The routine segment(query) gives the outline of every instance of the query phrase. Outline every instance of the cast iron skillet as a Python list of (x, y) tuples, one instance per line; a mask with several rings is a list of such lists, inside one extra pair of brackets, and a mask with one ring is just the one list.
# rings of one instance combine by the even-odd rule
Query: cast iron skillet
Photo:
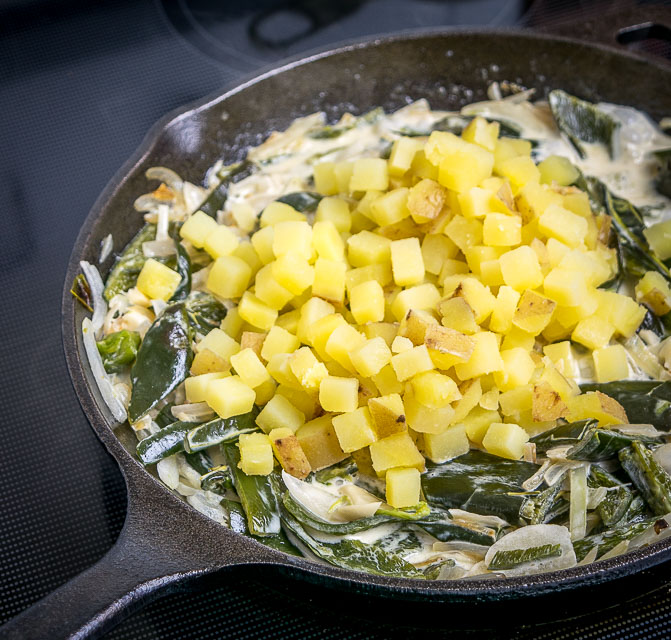
[[(141, 219), (131, 206), (136, 196), (149, 190), (143, 174), (148, 167), (164, 164), (197, 184), (215, 159), (240, 160), (247, 146), (259, 143), (270, 130), (284, 128), (295, 118), (323, 108), (333, 119), (349, 109), (358, 114), (378, 104), (389, 110), (402, 106), (408, 98), (427, 97), (435, 108), (453, 108), (483, 98), (489, 81), (508, 79), (544, 91), (559, 87), (590, 100), (602, 99), (641, 108), (657, 119), (671, 113), (671, 69), (613, 49), (560, 38), (517, 32), (483, 31), (426, 31), (401, 34), (352, 44), (293, 61), (165, 117), (151, 131), (140, 148), (104, 190), (82, 227), (70, 260), (63, 300), (63, 333), (66, 358), (78, 397), (94, 430), (122, 469), (128, 489), (128, 513), (121, 535), (109, 553), (93, 566), (22, 614), (3, 629), (9, 638), (97, 637), (157, 593), (200, 576), (215, 575), (218, 580), (230, 579), (220, 570), (247, 565), (262, 569), (263, 580), (278, 580), (278, 572), (315, 591), (317, 585), (338, 591), (339, 611), (349, 594), (368, 611), (409, 611), (446, 614), (451, 624), (499, 625), (502, 620), (527, 622), (565, 617), (648, 592), (667, 568), (659, 565), (671, 557), (671, 544), (661, 543), (605, 562), (555, 573), (503, 580), (427, 582), (379, 577), (323, 565), (274, 551), (212, 522), (172, 494), (133, 457), (135, 439), (124, 426), (115, 427), (92, 379), (79, 332), (84, 313), (67, 292), (82, 258), (96, 264), (102, 238), (113, 232), (115, 250), (120, 251), (136, 231)], [(103, 276), (110, 266), (109, 260), (103, 267)]]

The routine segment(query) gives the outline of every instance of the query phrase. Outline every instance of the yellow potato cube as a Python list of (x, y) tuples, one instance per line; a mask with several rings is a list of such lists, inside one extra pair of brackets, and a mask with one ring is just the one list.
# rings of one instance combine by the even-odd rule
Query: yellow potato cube
[(452, 258), (457, 255), (458, 249), (450, 239), (441, 234), (432, 234), (425, 235), (421, 245), (422, 256), (426, 271), (431, 274), (436, 275), (440, 274), (446, 261), (455, 262)]
[(314, 268), (310, 266), (307, 260), (297, 254), (287, 253), (278, 258), (272, 265), (272, 273), (276, 281), (282, 286), (297, 296), (303, 293), (308, 287), (312, 286), (314, 278)]
[(432, 361), (436, 367), (445, 370), (456, 364), (466, 362), (470, 357), (475, 347), (475, 342), (471, 337), (447, 327), (443, 327), (436, 325), (432, 325), (427, 328), (425, 335), (425, 343)]
[(273, 430), (268, 434), (274, 454), (284, 470), (291, 475), (300, 479), (306, 478), (311, 471), (311, 467), (298, 439), (291, 430), (282, 428)]
[(410, 378), (419, 373), (432, 370), (434, 366), (425, 344), (394, 355), (391, 359), (391, 364), (398, 379), (401, 382)]
[(207, 253), (215, 259), (219, 257), (232, 254), (235, 250), (240, 242), (239, 236), (229, 227), (225, 225), (218, 225), (205, 239), (203, 246)]
[(370, 445), (370, 453), (373, 467), (378, 475), (383, 475), (389, 469), (402, 466), (413, 467), (423, 472), (425, 466), (424, 459), (417, 448), (411, 437), (406, 431), (402, 433), (398, 433), (376, 441)]
[(257, 220), (257, 215), (254, 209), (249, 204), (242, 202), (238, 202), (230, 204), (230, 211), (236, 226), (243, 231), (247, 233), (251, 232), (255, 227)]
[(473, 310), (475, 322), (480, 324), (486, 320), (492, 312), (496, 303), (496, 299), (489, 289), (484, 285), (475, 277), (467, 277), (463, 279), (455, 292), (455, 297), (461, 297), (468, 303), (469, 307)]
[(571, 338), (574, 342), (577, 342), (593, 350), (606, 347), (614, 333), (615, 328), (602, 317), (599, 315), (594, 315), (579, 321), (572, 333)]
[(550, 155), (540, 162), (538, 166), (541, 182), (545, 184), (550, 184), (555, 183), (562, 186), (567, 186), (572, 184), (580, 177), (580, 173), (572, 163), (566, 158), (562, 156)]
[(559, 263), (559, 267), (564, 270), (568, 270), (580, 272), (587, 283), (593, 286), (598, 286), (612, 277), (612, 270), (605, 258), (593, 251), (586, 252), (578, 249), (574, 249), (566, 252)]
[(570, 421), (576, 421), (586, 419), (597, 419), (600, 426), (606, 426), (614, 424), (627, 424), (629, 421), (625, 410), (617, 401), (607, 395), (597, 391), (584, 393), (567, 399), (568, 411), (566, 418)]
[(495, 144), (494, 155), (495, 160), (494, 167), (495, 173), (500, 174), (502, 165), (506, 160), (520, 156), (530, 157), (532, 147), (530, 140), (503, 137), (498, 139)]
[(523, 292), (512, 319), (512, 323), (521, 330), (533, 335), (538, 335), (547, 327), (551, 319), (557, 303), (533, 291), (527, 289)]
[(410, 381), (414, 398), (420, 403), (432, 409), (439, 409), (460, 398), (461, 395), (456, 384), (453, 379), (448, 376), (435, 371), (428, 371), (417, 374)]
[(666, 260), (671, 257), (671, 220), (666, 220), (651, 225), (642, 231), (651, 248), (656, 255), (661, 260)]
[(344, 318), (339, 314), (331, 314), (320, 318), (308, 326), (307, 333), (308, 333), (306, 342), (314, 347), (321, 359), (325, 361), (331, 359), (329, 355), (326, 351), (326, 345), (333, 331), (339, 326), (347, 324)]
[(543, 283), (543, 274), (536, 253), (528, 246), (522, 246), (505, 253), (499, 258), (503, 279), (505, 284), (518, 291), (522, 291), (526, 289), (533, 289), (539, 286)]
[(422, 254), (418, 238), (413, 237), (394, 241), (390, 245), (391, 254), (392, 270), (395, 282), (400, 286), (408, 286), (420, 283), (424, 278), (425, 271)]
[(445, 235), (464, 253), (469, 247), (482, 244), (483, 232), (483, 224), (478, 220), (473, 218), (469, 219), (459, 215), (455, 215), (444, 228)]
[(278, 258), (289, 253), (300, 257), (306, 260), (310, 260), (312, 253), (312, 239), (313, 233), (312, 228), (306, 221), (283, 221), (274, 225), (274, 229), (273, 242), (272, 246), (274, 255)]
[[(435, 463), (442, 463), (455, 458), (468, 452), (470, 448), (469, 440), (466, 433), (466, 426), (462, 423), (458, 423), (450, 426), (441, 433), (436, 434), (424, 433), (424, 450), (428, 458)], [(386, 473), (388, 477), (393, 470)]]
[(317, 415), (321, 413), (321, 408), (318, 402), (318, 392), (313, 390), (307, 391), (299, 387), (294, 387), (282, 384), (277, 386), (277, 394), (284, 396), (294, 406), (305, 415), (306, 420), (311, 420)]
[(597, 314), (604, 319), (614, 327), (617, 333), (626, 338), (631, 337), (636, 331), (645, 317), (646, 311), (645, 307), (636, 303), (633, 299), (626, 295), (613, 292), (598, 290), (598, 310)]
[(506, 417), (516, 419), (522, 414), (526, 412), (530, 412), (532, 408), (533, 398), (533, 385), (527, 384), (512, 390), (501, 393), (499, 397), (499, 404), (501, 409), (501, 413)]
[(230, 376), (223, 378), (210, 381), (206, 389), (205, 402), (218, 414), (220, 418), (228, 418), (233, 416), (247, 413), (251, 411), (254, 405), (255, 395), (254, 391), (237, 376)]
[(366, 341), (361, 347), (354, 350), (350, 353), (350, 359), (358, 374), (367, 378), (376, 374), (391, 361), (392, 354), (389, 347), (382, 337), (377, 337)]
[(493, 308), (489, 324), (490, 330), (503, 334), (507, 334), (510, 330), (512, 325), (512, 319), (520, 299), (520, 293), (509, 286), (505, 285), (500, 287)]
[(467, 438), (478, 446), (482, 446), (482, 441), (489, 427), (492, 423), (501, 421), (501, 416), (498, 411), (485, 409), (479, 406), (475, 406), (467, 415), (460, 424), (464, 426)]
[(370, 209), (371, 217), (379, 226), (390, 225), (397, 223), (410, 215), (410, 212), (407, 206), (408, 194), (408, 188), (402, 187), (387, 192), (379, 196), (371, 202)]
[(321, 381), (319, 392), (319, 400), (322, 407), (325, 411), (338, 412), (350, 412), (355, 410), (358, 406), (358, 399), (359, 381), (355, 378), (349, 378), (332, 376), (328, 376)]
[(348, 161), (336, 162), (334, 166), (334, 173), (337, 184), (338, 193), (347, 193), (351, 191), (350, 187), (350, 183), (353, 172), (353, 163)]
[(312, 295), (322, 298), (337, 304), (343, 304), (345, 293), (345, 276), (347, 269), (347, 265), (343, 262), (330, 260), (322, 258), (318, 258), (314, 267), (314, 280), (312, 284)]
[(305, 423), (305, 415), (298, 409), (284, 396), (276, 393), (260, 412), (256, 419), (256, 424), (266, 433), (270, 433), (273, 429), (282, 428), (290, 429), (293, 434)]
[(370, 412), (367, 407), (361, 407), (352, 411), (333, 417), (332, 423), (338, 439), (340, 446), (344, 452), (350, 453), (369, 445), (375, 441), (376, 437)]
[(274, 228), (269, 226), (261, 229), (253, 234), (250, 238), (251, 243), (259, 258), (262, 264), (270, 264), (275, 258), (272, 248), (274, 236)]
[(390, 435), (407, 430), (405, 411), (401, 396), (397, 393), (390, 394), (368, 399), (368, 406), (371, 416), (376, 434), (378, 439), (384, 438)]
[(521, 232), (522, 224), (520, 216), (497, 213), (489, 213), (484, 217), (483, 232), (483, 241), (485, 245), (496, 247), (501, 247), (514, 246), (521, 243)]
[(511, 185), (515, 190), (528, 183), (540, 182), (540, 172), (530, 157), (526, 156), (517, 156), (504, 161), (500, 165), (498, 169), (498, 174), (509, 180)]
[(247, 475), (268, 475), (272, 472), (274, 465), (273, 451), (270, 440), (267, 435), (258, 433), (251, 433), (249, 434), (241, 434), (239, 439), (240, 457), (239, 468)]
[(391, 311), (396, 320), (400, 322), (407, 314), (410, 309), (416, 310), (429, 309), (435, 308), (441, 297), (439, 292), (435, 285), (428, 283), (408, 288), (398, 293), (391, 306)]
[(543, 285), (544, 292), (547, 296), (561, 305), (566, 306), (578, 306), (584, 301), (588, 294), (585, 273), (558, 268), (554, 268), (546, 275)]
[[(430, 325), (437, 325), (437, 321), (432, 313), (428, 311), (410, 309), (392, 336), (392, 343), (395, 336), (407, 338), (416, 346), (423, 344), (425, 341), (426, 331)], [(395, 324), (390, 326), (396, 327)]]
[(153, 258), (149, 258), (144, 264), (139, 274), (136, 285), (137, 289), (149, 299), (163, 300), (166, 301), (170, 299), (175, 292), (181, 281), (181, 275)]
[(538, 220), (538, 228), (540, 232), (550, 238), (554, 238), (571, 247), (578, 247), (582, 245), (588, 231), (588, 224), (586, 220), (580, 216), (558, 205), (550, 204), (545, 210)]
[(374, 264), (350, 270), (346, 273), (346, 290), (351, 293), (352, 288), (362, 283), (370, 280), (374, 280), (384, 287), (390, 284), (393, 279), (390, 262), (384, 263)]
[(276, 393), (277, 385), (273, 379), (269, 377), (269, 379), (254, 389), (255, 393), (255, 404), (259, 406), (265, 405)]
[(256, 352), (249, 348), (245, 348), (231, 356), (231, 363), (237, 374), (243, 382), (253, 389), (268, 381), (270, 377), (265, 367)]
[(319, 387), (322, 379), (328, 375), (328, 371), (323, 363), (318, 361), (309, 347), (302, 347), (290, 355), (289, 364), (292, 372), (303, 388), (316, 391)]
[(498, 247), (479, 245), (475, 245), (467, 248), (464, 252), (468, 266), (473, 273), (479, 274), (481, 270), (481, 266), (483, 262), (494, 260), (497, 260), (508, 249)]
[(410, 339), (403, 336), (397, 335), (392, 342), (390, 346), (392, 353), (402, 353), (411, 350), (413, 347), (413, 343)]
[(260, 227), (274, 226), (280, 222), (291, 221), (306, 221), (306, 216), (296, 210), (288, 204), (276, 201), (266, 206), (260, 217)]
[(382, 396), (401, 393), (403, 390), (403, 384), (398, 379), (394, 370), (391, 365), (384, 366), (378, 374), (372, 376), (373, 382)]
[(218, 356), (208, 349), (200, 349), (195, 355), (191, 365), (190, 372), (193, 376), (197, 376), (210, 373), (228, 372), (231, 366), (229, 361)]
[(423, 224), (438, 219), (443, 212), (448, 200), (448, 194), (447, 190), (434, 180), (424, 178), (421, 180), (408, 191), (407, 207), (414, 222), (418, 224)]
[(255, 294), (257, 298), (273, 309), (280, 310), (294, 297), (293, 293), (278, 283), (273, 274), (272, 268), (272, 264), (268, 264), (260, 269), (256, 275), (255, 284)]
[(474, 343), (473, 351), (467, 362), (455, 365), (455, 371), (458, 377), (462, 380), (470, 379), (482, 375), (499, 371), (503, 369), (503, 361), (499, 352), (499, 347), (497, 338), (495, 333), (490, 332), (481, 332), (471, 336)]
[(320, 222), (315, 222), (312, 235), (312, 244), (319, 257), (335, 261), (344, 261), (344, 243), (337, 228), (331, 220), (325, 220)]
[(352, 167), (352, 173), (349, 182), (349, 192), (375, 190), (386, 191), (389, 183), (387, 162), (383, 159), (379, 158), (361, 158), (354, 161)]
[(228, 310), (225, 318), (220, 322), (220, 328), (230, 336), (235, 339), (239, 339), (241, 335), (244, 323), (244, 321), (240, 317), (237, 308), (233, 308)]
[(422, 149), (423, 145), (420, 141), (415, 138), (409, 137), (401, 137), (393, 142), (388, 163), (388, 171), (391, 176), (403, 176), (411, 167), (415, 154)]
[(332, 422), (332, 415), (324, 415), (305, 424), (296, 432), (296, 436), (308, 460), (313, 471), (317, 471), (341, 461), (347, 457), (340, 447)]
[(437, 180), (438, 176), (438, 168), (428, 160), (423, 149), (416, 152), (412, 162), (411, 169), (412, 174), (421, 179), (428, 179)]
[(660, 273), (653, 271), (647, 271), (644, 276), (637, 284), (635, 288), (636, 299), (640, 302), (645, 303), (656, 315), (661, 316), (667, 314), (671, 309), (671, 289), (665, 279)]
[(388, 504), (395, 508), (403, 508), (410, 507), (417, 504), (420, 500), (420, 473), (417, 468), (400, 467), (388, 470), (386, 477), (386, 484), (385, 497)]
[(383, 322), (369, 322), (363, 326), (364, 334), (368, 340), (378, 337), (382, 337), (385, 342), (390, 347), (398, 332), (398, 328), (396, 324)]
[(273, 326), (270, 329), (263, 343), (261, 351), (261, 357), (268, 362), (274, 356), (278, 354), (289, 354), (294, 352), (300, 346), (300, 342), (297, 337), (286, 330), (278, 326)]
[(543, 347), (543, 352), (553, 363), (559, 372), (564, 376), (570, 378), (574, 378), (579, 377), (580, 373), (577, 361), (574, 356), (570, 341), (567, 340), (553, 344), (550, 344)]
[(350, 359), (350, 353), (364, 345), (367, 339), (352, 326), (347, 324), (341, 324), (334, 328), (325, 345), (325, 351), (328, 356), (337, 362), (342, 366), (349, 370), (353, 370), (353, 366)]
[(313, 175), (316, 191), (325, 195), (336, 195), (339, 191), (339, 187), (335, 173), (335, 163), (331, 162), (320, 162), (313, 165)]
[(335, 309), (333, 305), (326, 301), (318, 297), (312, 297), (303, 304), (300, 309), (300, 317), (296, 331), (296, 334), (300, 341), (308, 344), (312, 344), (310, 333), (314, 325), (321, 319), (334, 313)]
[(218, 226), (215, 219), (201, 211), (197, 211), (184, 221), (180, 229), (180, 237), (188, 241), (196, 248), (202, 249), (206, 240), (211, 233), (216, 230)]
[(510, 212), (504, 203), (489, 190), (481, 187), (474, 187), (464, 193), (458, 195), (459, 208), (462, 216), (466, 218), (482, 218), (488, 214), (498, 212), (498, 213), (509, 214)]
[(489, 151), (494, 151), (499, 133), (500, 126), (498, 122), (489, 122), (480, 116), (476, 116), (465, 128), (462, 133), (462, 138), (467, 141), (478, 145)]
[(494, 379), (498, 388), (502, 391), (507, 391), (516, 388), (529, 382), (535, 370), (536, 366), (528, 351), (522, 348), (513, 348), (501, 351), (501, 357), (503, 361), (503, 370), (494, 373)]
[(524, 222), (528, 223), (539, 218), (551, 204), (562, 205), (563, 201), (562, 196), (550, 188), (546, 185), (542, 185), (537, 182), (531, 182), (526, 184), (520, 189), (515, 198), (515, 203), (523, 218)]
[(300, 317), (300, 309), (293, 309), (278, 316), (275, 324), (291, 333), (295, 334), (297, 330)]
[(252, 277), (256, 274), (263, 264), (260, 259), (253, 246), (250, 241), (239, 242), (232, 255), (241, 259), (249, 265), (252, 272)]
[(441, 301), (439, 305), (439, 311), (442, 317), (442, 323), (446, 328), (450, 328), (465, 334), (472, 334), (479, 331), (479, 327), (475, 319), (475, 314), (473, 309), (463, 297), (454, 297)]
[(239, 303), (238, 308), (241, 318), (253, 326), (265, 331), (269, 331), (277, 318), (279, 312), (265, 304), (254, 295), (247, 290), (242, 297)]
[(507, 423), (493, 422), (489, 427), (482, 441), (485, 450), (491, 454), (510, 459), (517, 460), (522, 458), (524, 444), (529, 441), (529, 436), (523, 428), (514, 423)]
[(187, 402), (194, 403), (205, 402), (207, 387), (211, 381), (227, 377), (228, 374), (223, 372), (214, 372), (188, 377), (185, 381), (185, 390)]
[(199, 353), (207, 349), (229, 364), (231, 356), (239, 352), (240, 346), (237, 342), (221, 329), (215, 328), (210, 331), (197, 345), (196, 349)]
[(224, 299), (241, 297), (245, 292), (248, 286), (252, 274), (251, 269), (248, 264), (241, 259), (234, 256), (222, 256), (216, 259), (208, 276), (207, 281), (207, 289), (219, 297)]
[(627, 353), (624, 347), (618, 344), (594, 350), (592, 354), (594, 363), (596, 382), (603, 383), (619, 380), (627, 379), (630, 373), (627, 358)]
[(326, 197), (319, 202), (315, 216), (315, 224), (313, 229), (316, 233), (318, 222), (331, 222), (336, 228), (339, 233), (350, 232), (352, 221), (349, 205), (346, 200), (335, 197)]
[(349, 294), (351, 312), (358, 324), (364, 324), (368, 322), (379, 322), (384, 319), (385, 305), (383, 289), (377, 281), (371, 280), (354, 286), (351, 290)]
[(508, 333), (505, 335), (501, 344), (501, 349), (522, 348), (528, 351), (532, 351), (534, 347), (536, 339), (534, 335), (530, 334), (515, 326), (512, 326)]
[(348, 259), (351, 265), (358, 267), (362, 267), (373, 264), (389, 262), (391, 258), (391, 242), (388, 238), (366, 231), (362, 231), (349, 237), (347, 241), (348, 253)]

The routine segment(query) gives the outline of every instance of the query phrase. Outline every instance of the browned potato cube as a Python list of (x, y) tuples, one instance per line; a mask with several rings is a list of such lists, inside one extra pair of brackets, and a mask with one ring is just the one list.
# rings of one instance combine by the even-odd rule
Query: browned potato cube
[(285, 471), (289, 474), (300, 479), (304, 479), (311, 471), (311, 467), (305, 453), (302, 448), (298, 439), (288, 428), (280, 428), (270, 431), (269, 436), (275, 456)]
[(298, 429), (296, 436), (307, 458), (312, 470), (316, 471), (339, 462), (347, 457), (340, 447), (332, 422), (332, 415), (325, 415), (308, 422)]
[(245, 331), (241, 334), (240, 345), (241, 350), (248, 348), (253, 350), (260, 359), (261, 357), (261, 349), (268, 333)]
[(532, 397), (532, 417), (535, 422), (551, 421), (566, 415), (567, 407), (557, 392), (546, 382), (542, 382), (533, 386)]
[(399, 394), (389, 394), (389, 395), (368, 399), (368, 406), (371, 414), (378, 439), (381, 439), (393, 434), (407, 430), (406, 418), (402, 399)]

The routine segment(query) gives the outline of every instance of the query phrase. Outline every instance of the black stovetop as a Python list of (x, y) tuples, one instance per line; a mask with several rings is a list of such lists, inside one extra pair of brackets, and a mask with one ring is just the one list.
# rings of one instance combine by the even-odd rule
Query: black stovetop
[[(214, 91), (244, 75), (290, 55), (346, 39), (414, 27), (447, 25), (546, 26), (593, 11), (593, 2), (574, 0), (341, 0), (337, 3), (317, 0), (229, 0), (117, 0), (113, 2), (0, 0), (0, 287), (3, 302), (0, 314), (1, 392), (0, 497), (0, 625), (93, 563), (111, 547), (123, 524), (126, 503), (123, 477), (88, 425), (72, 389), (65, 366), (60, 337), (60, 299), (67, 260), (79, 228), (99, 192), (159, 117), (176, 107)], [(393, 625), (376, 631), (350, 619), (334, 604), (333, 615), (281, 601), (277, 591), (243, 573), (223, 575), (219, 584), (200, 592), (169, 595), (136, 613), (109, 634), (109, 638), (365, 638), (394, 636)], [(671, 636), (671, 599), (666, 588), (644, 600), (560, 626), (518, 632), (514, 637), (543, 639), (594, 638), (663, 638)], [(659, 40), (635, 46), (668, 56), (669, 46)], [(637, 3), (612, 0), (606, 6)], [(642, 11), (653, 2), (638, 2)]]

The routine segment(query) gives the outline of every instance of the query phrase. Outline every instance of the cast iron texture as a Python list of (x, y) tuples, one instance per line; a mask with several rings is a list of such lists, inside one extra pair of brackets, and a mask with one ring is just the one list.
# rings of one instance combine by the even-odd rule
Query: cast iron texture
[[(136, 154), (124, 165), (99, 198), (82, 227), (69, 264), (63, 301), (63, 334), (66, 357), (75, 389), (90, 423), (123, 472), (128, 488), (128, 517), (118, 542), (100, 562), (13, 620), (2, 631), (9, 638), (97, 637), (160, 591), (227, 568), (253, 565), (294, 577), (306, 584), (338, 590), (339, 608), (349, 599), (353, 611), (398, 612), (411, 602), (414, 622), (426, 613), (435, 618), (437, 604), (443, 615), (458, 608), (459, 615), (449, 615), (451, 623), (485, 627), (509, 620), (559, 619), (639, 595), (658, 585), (664, 562), (671, 557), (671, 545), (663, 543), (600, 563), (556, 573), (511, 579), (429, 582), (385, 578), (326, 566), (272, 550), (211, 522), (161, 485), (121, 443), (132, 443), (124, 426), (115, 427), (93, 383), (80, 336), (83, 311), (67, 292), (82, 259), (96, 264), (101, 240), (112, 232), (115, 251), (120, 251), (139, 228), (141, 217), (131, 206), (136, 197), (150, 188), (143, 174), (148, 167), (164, 165), (197, 183), (218, 157), (230, 162), (241, 159), (248, 147), (259, 143), (272, 130), (286, 128), (294, 118), (322, 109), (333, 119), (348, 111), (360, 113), (379, 105), (390, 111), (423, 96), (436, 108), (454, 108), (485, 97), (486, 86), (493, 80), (510, 80), (539, 90), (539, 97), (552, 88), (562, 88), (589, 100), (606, 100), (640, 108), (656, 119), (671, 113), (671, 69), (629, 54), (565, 39), (515, 32), (475, 31), (422, 32), (406, 33), (348, 45), (291, 62), (167, 116), (152, 129)], [(102, 268), (104, 277), (110, 266), (109, 260)], [(229, 579), (218, 572), (215, 579)]]

